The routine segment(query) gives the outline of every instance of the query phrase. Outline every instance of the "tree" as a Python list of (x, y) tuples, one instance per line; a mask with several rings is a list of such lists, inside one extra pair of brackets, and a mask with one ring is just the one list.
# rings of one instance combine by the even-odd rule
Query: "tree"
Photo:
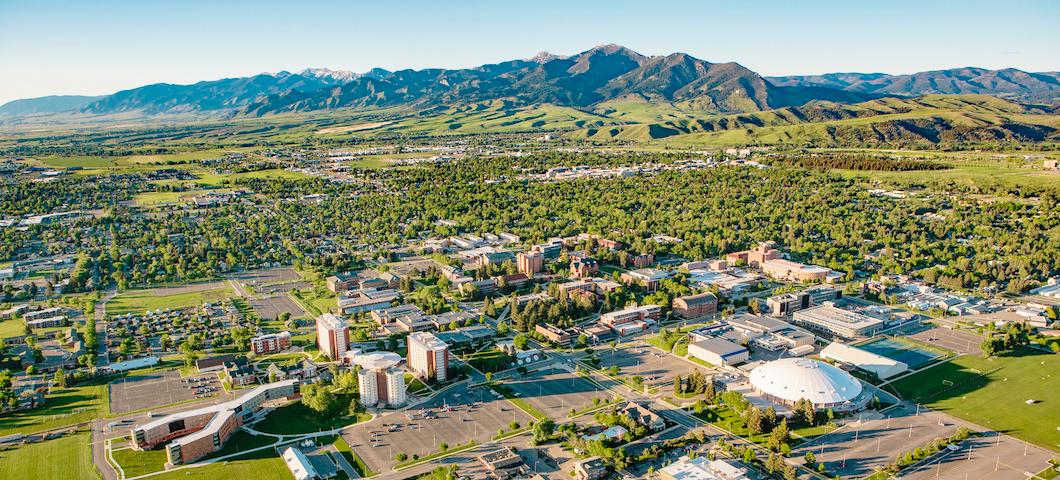
[(440, 442), (439, 445), (439, 450), (444, 452), (448, 450), (449, 446), (446, 442)]
[(303, 385), (301, 389), (302, 399), (302, 403), (315, 412), (327, 415), (332, 413), (337, 405), (337, 398), (330, 390), (330, 386), (322, 383)]
[(60, 367), (55, 373), (53, 379), (54, 383), (61, 388), (66, 388), (67, 384), (67, 376), (65, 370)]
[(533, 426), (533, 440), (537, 445), (548, 440), (552, 436), (555, 431), (556, 425), (554, 421), (546, 418), (546, 419), (540, 421)]
[(524, 333), (520, 333), (514, 337), (513, 342), (516, 348), (520, 350), (526, 350), (528, 345), (529, 339), (528, 335)]
[(752, 407), (749, 412), (748, 417), (746, 421), (746, 425), (750, 434), (755, 435), (763, 432), (763, 415), (761, 410), (756, 407)]
[(399, 462), (403, 462), (407, 460), (408, 458), (407, 454), (403, 452), (398, 452), (400, 453), (395, 454), (395, 460)]

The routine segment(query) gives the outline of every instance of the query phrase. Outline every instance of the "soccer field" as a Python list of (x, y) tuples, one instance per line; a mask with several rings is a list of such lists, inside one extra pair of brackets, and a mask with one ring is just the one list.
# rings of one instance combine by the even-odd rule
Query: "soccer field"
[[(1060, 450), (1060, 404), (1055, 395), (1060, 389), (1060, 355), (1050, 354), (1024, 349), (1012, 355), (987, 359), (973, 356), (962, 356), (893, 383), (891, 387), (904, 398), (917, 401), (930, 407), (979, 424), (983, 427), (1002, 431), (1024, 440), (1055, 450)], [(1034, 400), (1038, 403), (1028, 404), (1026, 400)]]

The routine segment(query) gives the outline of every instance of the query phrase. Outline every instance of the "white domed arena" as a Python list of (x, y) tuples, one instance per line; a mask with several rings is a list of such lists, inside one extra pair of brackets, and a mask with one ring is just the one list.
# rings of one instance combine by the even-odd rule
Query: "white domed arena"
[(827, 408), (843, 411), (857, 410), (867, 405), (870, 395), (864, 390), (860, 381), (844, 371), (828, 363), (806, 358), (786, 358), (769, 362), (754, 369), (750, 374), (750, 382), (757, 392), (770, 400), (790, 406), (801, 399), (810, 400), (816, 408)]

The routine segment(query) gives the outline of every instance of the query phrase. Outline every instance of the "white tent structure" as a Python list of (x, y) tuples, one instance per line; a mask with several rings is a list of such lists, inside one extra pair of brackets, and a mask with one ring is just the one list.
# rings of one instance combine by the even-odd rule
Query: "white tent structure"
[(874, 374), (881, 379), (887, 379), (908, 371), (908, 365), (902, 362), (849, 345), (837, 342), (832, 342), (819, 353), (822, 359), (835, 361), (851, 365)]

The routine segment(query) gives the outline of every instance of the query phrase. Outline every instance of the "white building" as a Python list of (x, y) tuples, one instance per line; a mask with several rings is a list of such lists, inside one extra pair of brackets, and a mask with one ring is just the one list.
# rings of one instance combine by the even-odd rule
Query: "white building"
[(744, 480), (749, 478), (747, 469), (732, 460), (711, 460), (703, 455), (693, 458), (684, 455), (676, 462), (659, 470), (658, 474), (661, 479), (668, 480)]
[(834, 342), (823, 349), (819, 354), (822, 359), (835, 361), (851, 365), (874, 374), (881, 379), (887, 379), (908, 371), (908, 365), (899, 361), (842, 343)]
[(424, 379), (434, 379), (440, 382), (448, 381), (448, 372), (449, 356), (448, 345), (429, 332), (414, 332), (408, 336), (408, 368)]
[(375, 352), (367, 354), (354, 356), (354, 362), (361, 367), (358, 376), (360, 403), (365, 406), (372, 406), (381, 405), (391, 408), (399, 407), (405, 404), (407, 400), (404, 378), (404, 372), (395, 366), (402, 360), (398, 354), (389, 352)]
[(732, 342), (719, 338), (706, 338), (690, 344), (688, 350), (689, 355), (702, 360), (713, 365), (733, 365), (745, 362), (749, 356), (749, 352), (747, 348)]
[(299, 449), (295, 447), (287, 447), (282, 454), (282, 458), (296, 480), (309, 480), (318, 479), (319, 475), (315, 468), (304, 453)]

